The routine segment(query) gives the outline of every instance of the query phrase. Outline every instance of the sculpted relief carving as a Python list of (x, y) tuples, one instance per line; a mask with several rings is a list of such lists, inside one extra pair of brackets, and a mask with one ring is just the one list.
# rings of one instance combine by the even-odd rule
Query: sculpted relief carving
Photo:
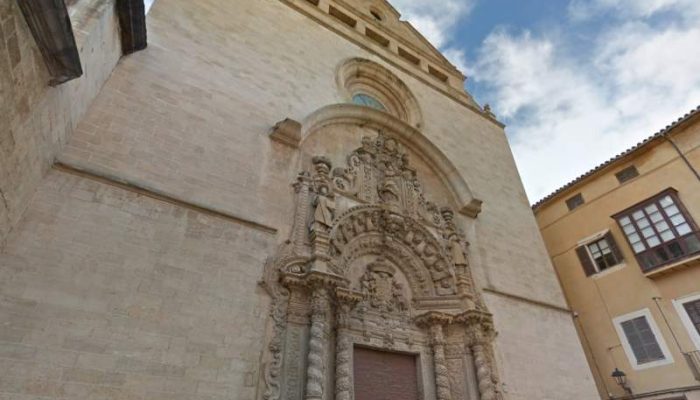
[[(420, 362), (429, 362), (432, 373), (421, 377), (440, 400), (465, 399), (462, 381), (479, 390), (481, 400), (501, 399), (491, 350), (494, 334), (491, 316), (475, 290), (468, 259), (468, 245), (450, 207), (440, 207), (427, 200), (416, 170), (411, 166), (409, 154), (397, 139), (380, 132), (375, 137), (363, 136), (359, 147), (347, 155), (345, 165), (334, 168), (330, 159), (323, 156), (312, 157), (310, 171), (300, 173), (295, 185), (296, 203), (290, 238), (266, 264), (262, 284), (271, 296), (269, 342), (264, 354), (261, 397), (267, 400), (302, 397), (307, 400), (334, 399), (353, 400), (352, 353), (355, 344), (419, 354)], [(460, 365), (467, 361), (466, 353), (473, 354), (475, 377), (466, 376)], [(301, 340), (300, 328), (309, 333)], [(335, 387), (327, 387), (332, 375)], [(294, 379), (284, 379), (282, 371)]]

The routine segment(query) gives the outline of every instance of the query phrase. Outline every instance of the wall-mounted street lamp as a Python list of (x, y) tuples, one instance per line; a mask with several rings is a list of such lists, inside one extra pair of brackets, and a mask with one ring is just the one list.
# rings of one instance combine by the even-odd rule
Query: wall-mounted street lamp
[(614, 378), (618, 385), (622, 387), (628, 395), (629, 395), (633, 394), (631, 389), (627, 383), (627, 378), (625, 373), (617, 368), (613, 371), (611, 376)]

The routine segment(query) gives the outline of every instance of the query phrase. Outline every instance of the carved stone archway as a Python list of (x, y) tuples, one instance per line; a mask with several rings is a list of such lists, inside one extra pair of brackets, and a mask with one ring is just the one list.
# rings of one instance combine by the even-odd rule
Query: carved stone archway
[[(497, 400), (501, 398), (492, 350), (494, 334), (491, 316), (475, 289), (468, 262), (467, 243), (451, 209), (437, 206), (428, 199), (400, 139), (380, 132), (376, 137), (363, 137), (359, 147), (347, 155), (346, 165), (335, 167), (326, 157), (313, 157), (311, 171), (300, 172), (296, 185), (296, 210), (290, 238), (266, 265), (263, 284), (272, 298), (269, 342), (265, 353), (262, 397), (266, 400), (353, 400), (353, 347), (357, 345), (415, 354), (421, 366), (420, 383), (424, 399), (451, 400)], [(447, 359), (456, 358), (472, 363), (472, 376)], [(478, 398), (468, 397), (469, 387), (479, 394)]]

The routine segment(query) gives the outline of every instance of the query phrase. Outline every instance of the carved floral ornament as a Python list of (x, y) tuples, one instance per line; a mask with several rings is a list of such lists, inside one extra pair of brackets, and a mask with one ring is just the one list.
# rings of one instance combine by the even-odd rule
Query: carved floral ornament
[[(385, 349), (431, 354), (420, 362), (432, 359), (434, 375), (424, 379), (434, 379), (437, 398), (443, 400), (458, 399), (464, 391), (450, 382), (468, 382), (479, 390), (481, 400), (500, 400), (492, 346), (495, 335), (491, 316), (475, 289), (468, 260), (466, 238), (455, 222), (455, 213), (428, 200), (407, 152), (397, 138), (381, 133), (374, 137), (363, 137), (359, 147), (347, 155), (345, 165), (334, 166), (327, 157), (313, 157), (310, 170), (300, 173), (295, 185), (296, 209), (290, 238), (267, 263), (262, 283), (272, 297), (269, 340), (264, 356), (262, 397), (266, 400), (289, 399), (324, 399), (333, 392), (336, 399), (349, 400), (353, 399), (352, 354), (354, 342)], [(476, 375), (455, 381), (454, 375), (464, 374), (463, 368), (449, 368), (446, 357), (446, 342), (457, 357), (471, 357)], [(327, 387), (331, 375), (335, 377), (335, 387)]]

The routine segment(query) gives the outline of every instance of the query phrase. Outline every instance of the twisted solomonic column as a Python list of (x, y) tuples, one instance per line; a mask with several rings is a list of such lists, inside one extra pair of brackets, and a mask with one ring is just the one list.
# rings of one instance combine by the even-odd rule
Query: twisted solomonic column
[(426, 327), (429, 331), (433, 354), (437, 400), (451, 400), (452, 394), (450, 385), (449, 372), (445, 355), (445, 343), (443, 326), (451, 322), (452, 317), (446, 314), (431, 311), (416, 318), (416, 324), (420, 326)]
[(466, 343), (472, 353), (475, 367), (478, 387), (480, 395), (480, 400), (498, 400), (498, 395), (497, 386), (493, 379), (494, 373), (492, 362), (489, 356), (491, 345), (492, 347), (495, 336), (491, 314), (482, 311), (472, 310), (464, 313), (456, 317), (456, 321), (465, 325), (466, 332)]
[(327, 341), (328, 320), (330, 312), (330, 303), (328, 295), (328, 290), (324, 287), (315, 287), (312, 292), (311, 311), (311, 322), (309, 342), (309, 347), (307, 359), (307, 376), (305, 400), (323, 400), (325, 375), (325, 361), (327, 357), (326, 347)]
[(434, 356), (435, 380), (436, 380), (437, 398), (439, 400), (449, 400), (451, 397), (451, 391), (448, 371), (444, 348), (445, 344), (442, 325), (433, 325), (431, 328), (432, 343)]
[(492, 378), (492, 374), (490, 362), (486, 351), (485, 346), (482, 342), (478, 342), (470, 346), (473, 354), (476, 371), (477, 379), (481, 400), (497, 400), (496, 388)]

